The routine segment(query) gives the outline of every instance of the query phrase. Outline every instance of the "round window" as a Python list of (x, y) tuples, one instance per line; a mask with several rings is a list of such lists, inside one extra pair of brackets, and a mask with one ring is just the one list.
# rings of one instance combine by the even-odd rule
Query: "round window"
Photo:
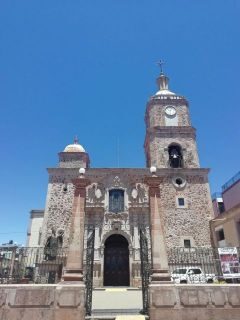
[(176, 188), (184, 188), (186, 184), (186, 180), (182, 177), (174, 177), (172, 180), (172, 182)]

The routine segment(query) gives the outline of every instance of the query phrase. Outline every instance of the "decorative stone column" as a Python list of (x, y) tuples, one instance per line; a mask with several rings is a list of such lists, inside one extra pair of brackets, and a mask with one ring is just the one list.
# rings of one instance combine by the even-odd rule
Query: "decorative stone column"
[(163, 224), (160, 206), (160, 190), (159, 186), (161, 182), (161, 178), (154, 176), (146, 177), (145, 180), (149, 187), (150, 214), (151, 239), (152, 255), (152, 268), (151, 283), (157, 283), (170, 282), (171, 278), (169, 272), (168, 261), (165, 242)]
[(67, 259), (67, 263), (63, 275), (63, 281), (77, 281), (83, 282), (83, 263), (84, 241), (84, 234), (85, 212), (86, 188), (87, 185), (89, 185), (90, 181), (82, 176), (72, 181), (75, 187), (74, 199), (72, 213), (72, 224), (71, 228), (69, 249)]
[(138, 228), (137, 224), (134, 223), (134, 233), (133, 231), (134, 239), (134, 244), (135, 254), (134, 258), (135, 260), (139, 260), (140, 258), (140, 245), (138, 233), (139, 231), (138, 232)]
[(95, 228), (95, 237), (94, 250), (95, 248), (94, 257), (95, 262), (96, 260), (100, 260), (100, 234), (99, 225), (96, 225)]

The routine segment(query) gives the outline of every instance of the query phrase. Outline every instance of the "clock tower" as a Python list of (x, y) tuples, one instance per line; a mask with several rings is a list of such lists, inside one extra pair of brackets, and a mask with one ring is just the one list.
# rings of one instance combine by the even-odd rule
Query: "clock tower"
[(162, 218), (163, 230), (167, 251), (174, 247), (185, 247), (210, 246), (210, 236), (209, 221), (212, 217), (212, 209), (208, 178), (209, 169), (204, 168), (200, 168), (196, 143), (196, 129), (192, 127), (189, 112), (189, 105), (187, 99), (183, 96), (170, 91), (169, 86), (169, 79), (162, 71), (157, 79), (158, 91), (149, 100), (147, 104), (145, 117), (146, 127), (145, 147), (146, 163), (146, 167), (156, 167), (156, 172), (154, 176), (159, 179), (159, 211)]
[(147, 167), (155, 166), (157, 168), (199, 168), (199, 161), (197, 151), (195, 130), (191, 125), (188, 101), (182, 96), (170, 91), (168, 85), (169, 79), (162, 71), (160, 75), (157, 79), (158, 89), (155, 95), (151, 97), (147, 104), (145, 117), (146, 127), (145, 147), (146, 163)]

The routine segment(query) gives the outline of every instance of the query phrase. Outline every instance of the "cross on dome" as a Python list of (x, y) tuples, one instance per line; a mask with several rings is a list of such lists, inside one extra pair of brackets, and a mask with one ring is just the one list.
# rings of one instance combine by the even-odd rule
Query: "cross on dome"
[(82, 145), (79, 144), (79, 141), (77, 135), (76, 137), (75, 135), (73, 144), (70, 144), (65, 147), (64, 152), (86, 152)]
[(76, 135), (74, 138), (74, 144), (79, 144), (78, 136)]

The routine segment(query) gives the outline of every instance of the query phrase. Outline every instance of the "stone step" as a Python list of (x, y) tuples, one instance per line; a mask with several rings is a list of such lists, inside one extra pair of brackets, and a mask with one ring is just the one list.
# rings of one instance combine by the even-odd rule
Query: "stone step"
[(121, 287), (107, 287), (103, 288), (96, 288), (93, 290), (92, 311), (92, 316), (109, 316), (115, 318), (119, 315), (123, 315), (134, 316), (140, 315), (140, 311), (142, 310), (142, 292), (139, 288)]
[(102, 315), (96, 316), (98, 315), (86, 316), (85, 319), (88, 320), (148, 320), (149, 318), (148, 316), (136, 314), (134, 315), (114, 315), (116, 316), (110, 315)]
[(109, 309), (93, 309), (92, 311), (92, 315), (100, 316), (103, 315), (113, 316), (122, 315), (139, 315), (141, 310), (142, 309), (122, 309), (124, 308), (113, 309), (107, 308)]

